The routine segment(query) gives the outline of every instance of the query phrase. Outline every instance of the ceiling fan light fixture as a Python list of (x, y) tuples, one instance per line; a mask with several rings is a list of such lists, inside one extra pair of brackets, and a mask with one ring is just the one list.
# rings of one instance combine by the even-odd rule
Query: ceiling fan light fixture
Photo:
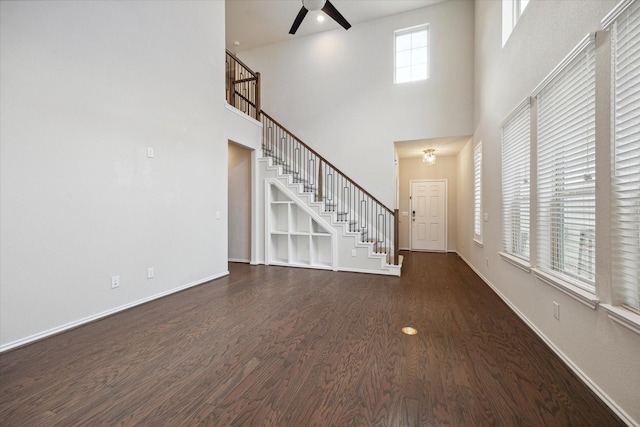
[(320, 14), (316, 18), (318, 22), (324, 22), (325, 18), (324, 15)]
[(295, 35), (305, 17), (309, 11), (321, 11), (323, 12), (335, 21), (347, 31), (351, 26), (351, 25), (329, 0), (302, 0), (302, 6), (291, 27), (289, 34)]
[(434, 165), (436, 162), (435, 149), (428, 149), (423, 151), (423, 159), (422, 161), (428, 165)]
[(311, 11), (317, 11), (321, 10), (324, 6), (326, 0), (303, 0), (302, 2), (304, 7), (308, 10)]

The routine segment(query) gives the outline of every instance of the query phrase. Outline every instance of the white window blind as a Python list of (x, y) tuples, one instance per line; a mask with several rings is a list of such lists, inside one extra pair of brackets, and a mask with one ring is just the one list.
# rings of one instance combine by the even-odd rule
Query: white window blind
[(538, 248), (537, 261), (539, 269), (591, 292), (595, 292), (595, 148), (595, 45), (593, 37), (587, 37), (540, 86), (536, 91), (538, 103), (537, 201), (538, 205), (537, 230)]
[(506, 121), (502, 128), (502, 197), (503, 239), (502, 246), (504, 252), (526, 260), (529, 259), (530, 191), (530, 104), (528, 98), (526, 103), (516, 109), (512, 115)]
[(635, 1), (613, 21), (612, 32), (613, 109), (614, 153), (613, 172), (612, 251), (612, 281), (615, 300), (640, 314), (640, 2)]
[(429, 29), (427, 24), (421, 26), (395, 31), (395, 83), (402, 83), (427, 79), (428, 77), (428, 53)]
[(482, 142), (479, 142), (477, 146), (474, 149), (474, 223), (474, 238), (477, 242), (482, 243), (482, 169)]

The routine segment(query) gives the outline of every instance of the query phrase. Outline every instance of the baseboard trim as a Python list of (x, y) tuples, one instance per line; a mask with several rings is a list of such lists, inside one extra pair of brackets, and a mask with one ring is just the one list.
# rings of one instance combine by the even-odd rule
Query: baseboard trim
[(228, 262), (243, 263), (250, 263), (250, 260), (248, 259), (244, 259), (230, 258), (229, 257)]
[(394, 276), (398, 277), (400, 276), (393, 271), (389, 270), (373, 270), (353, 268), (338, 267), (337, 271), (348, 272), (359, 273), (374, 274), (381, 275)]
[(587, 385), (615, 414), (624, 422), (631, 426), (640, 427), (640, 425), (634, 420), (620, 407), (587, 375), (566, 355), (540, 330), (514, 305), (485, 277), (461, 254), (457, 252), (458, 256), (495, 292), (520, 319), (524, 321), (527, 326), (542, 339), (545, 344), (573, 371), (575, 375)]
[(185, 285), (144, 298), (127, 304), (70, 322), (44, 331), (0, 346), (0, 353), (24, 346), (66, 331), (101, 319), (117, 313), (134, 307), (187, 289), (225, 276), (230, 273), (226, 270), (225, 272), (189, 283)]

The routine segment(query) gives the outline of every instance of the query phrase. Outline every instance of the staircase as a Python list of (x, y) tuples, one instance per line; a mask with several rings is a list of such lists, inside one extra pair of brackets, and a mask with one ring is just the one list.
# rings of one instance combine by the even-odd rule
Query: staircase
[(245, 113), (261, 121), (263, 126), (262, 155), (258, 162), (260, 182), (264, 182), (265, 218), (265, 264), (272, 264), (393, 275), (400, 276), (401, 258), (398, 254), (398, 212), (388, 208), (261, 109), (259, 103), (259, 73), (254, 73), (227, 51), (227, 97), (230, 105), (242, 105)]

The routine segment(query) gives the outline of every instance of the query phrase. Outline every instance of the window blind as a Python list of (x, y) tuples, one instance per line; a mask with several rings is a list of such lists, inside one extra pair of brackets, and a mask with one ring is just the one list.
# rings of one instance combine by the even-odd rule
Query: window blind
[(595, 147), (595, 40), (589, 37), (556, 69), (537, 92), (538, 108), (537, 192), (538, 211), (537, 226), (538, 253), (537, 258), (538, 268), (591, 292), (595, 292)]
[(482, 142), (479, 142), (477, 146), (474, 149), (474, 223), (474, 240), (482, 243), (482, 207), (481, 209), (482, 197)]
[(528, 98), (525, 103), (517, 108), (501, 129), (502, 137), (502, 200), (503, 234), (502, 248), (504, 252), (526, 260), (529, 260), (530, 194), (530, 104)]
[(640, 314), (640, 2), (634, 2), (613, 21), (611, 30), (612, 42), (613, 104), (612, 113), (614, 141), (613, 146), (613, 158), (612, 197), (613, 201), (612, 218), (612, 281), (615, 300)]

